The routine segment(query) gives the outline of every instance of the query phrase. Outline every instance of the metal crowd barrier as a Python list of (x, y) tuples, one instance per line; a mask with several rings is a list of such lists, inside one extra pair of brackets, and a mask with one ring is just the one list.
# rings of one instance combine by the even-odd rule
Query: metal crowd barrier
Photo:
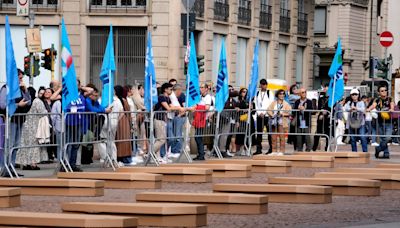
[[(350, 146), (353, 140), (352, 150), (354, 151), (358, 148), (357, 141), (360, 139), (364, 152), (368, 151), (368, 140), (371, 140), (371, 143), (376, 143), (380, 140), (379, 147), (386, 147), (390, 140), (396, 143), (400, 142), (400, 111), (374, 111), (376, 110), (368, 112), (354, 111), (339, 111), (338, 113), (342, 114), (343, 119), (338, 119), (336, 114), (336, 122), (343, 121), (343, 129), (340, 129), (335, 136), (334, 144), (335, 148), (334, 151), (337, 151), (339, 146), (342, 145), (342, 138), (346, 137), (350, 137)], [(359, 123), (359, 119), (362, 118)], [(350, 124), (351, 121), (354, 124)], [(340, 126), (336, 126), (337, 129)]]

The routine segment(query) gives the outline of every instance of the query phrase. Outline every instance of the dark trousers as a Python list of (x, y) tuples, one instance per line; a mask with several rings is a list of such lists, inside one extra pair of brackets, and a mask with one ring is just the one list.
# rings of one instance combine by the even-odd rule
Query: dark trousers
[(198, 153), (197, 157), (203, 159), (205, 154), (204, 152), (204, 148), (203, 139), (204, 128), (196, 128), (195, 131), (195, 139), (197, 146)]
[[(264, 127), (266, 127), (268, 133), (269, 131), (270, 133), (269, 122), (269, 118), (265, 116), (263, 117), (258, 116), (257, 119), (257, 133), (256, 140), (257, 152), (261, 152), (262, 150), (262, 136)], [(268, 138), (269, 148), (268, 153), (271, 153), (272, 151), (272, 146), (271, 148), (272, 143), (272, 139), (270, 134), (268, 134)]]
[(73, 143), (75, 144), (68, 145), (66, 151), (67, 149), (67, 153), (69, 160), (69, 162), (72, 168), (76, 167), (77, 154), (80, 146), (81, 145), (76, 143), (82, 143), (83, 134), (81, 128), (83, 127), (80, 125), (73, 126), (69, 124), (66, 128), (66, 143)]
[[(329, 119), (325, 117), (324, 117), (320, 120), (318, 117), (317, 124), (317, 129), (316, 134), (324, 134), (329, 135), (329, 130), (330, 128), (329, 123)], [(314, 138), (313, 151), (316, 151), (320, 142), (320, 135), (315, 135)], [(329, 142), (329, 138), (326, 137), (327, 142), (325, 146), (325, 151), (327, 151)]]

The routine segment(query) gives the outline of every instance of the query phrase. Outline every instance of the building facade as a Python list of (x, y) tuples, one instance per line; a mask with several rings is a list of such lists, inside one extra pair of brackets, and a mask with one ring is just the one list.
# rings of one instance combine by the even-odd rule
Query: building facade
[[(41, 27), (42, 48), (48, 48), (53, 43), (58, 50), (60, 46), (60, 29), (61, 19), (64, 18), (69, 36), (77, 74), (83, 83), (93, 83), (100, 87), (99, 74), (110, 25), (113, 25), (117, 69), (116, 76), (116, 84), (133, 84), (144, 81), (144, 72), (147, 31), (151, 31), (157, 80), (161, 82), (173, 78), (184, 80), (184, 57), (185, 53), (184, 34), (181, 24), (181, 14), (186, 13), (184, 1), (174, 0), (34, 0), (30, 3), (35, 15), (35, 24)], [(214, 82), (217, 74), (221, 41), (225, 40), (227, 49), (228, 69), (230, 76), (230, 83), (235, 86), (248, 86), (254, 45), (256, 40), (260, 40), (259, 64), (261, 78), (277, 78), (287, 80), (289, 84), (298, 83), (308, 87), (312, 86), (313, 70), (313, 36), (314, 0), (196, 0), (190, 12), (196, 14), (194, 32), (198, 55), (205, 55), (205, 72), (200, 75), (200, 80), (206, 82)], [(15, 16), (17, 0), (2, 0), (0, 4), (0, 39), (4, 40), (4, 27), (5, 15), (9, 15), (18, 67), (22, 68), (24, 56), (28, 54), (24, 45), (24, 33), (29, 23), (27, 18)], [(50, 73), (42, 69), (41, 74), (35, 81), (35, 86), (50, 81)], [(5, 76), (4, 58), (0, 65), (0, 73)], [(57, 57), (56, 77), (60, 77), (59, 59)], [(4, 57), (5, 49), (1, 46), (0, 53)]]
[(329, 67), (335, 52), (335, 46), (339, 36), (342, 40), (342, 45), (344, 52), (343, 58), (344, 64), (343, 71), (347, 73), (348, 79), (347, 85), (351, 86), (360, 85), (361, 82), (370, 80), (370, 75), (369, 62), (370, 56), (380, 59), (384, 59), (385, 55), (385, 49), (380, 44), (379, 37), (382, 32), (387, 30), (391, 31), (394, 36), (394, 44), (387, 51), (387, 57), (392, 53), (393, 58), (392, 73), (400, 66), (399, 53), (399, 20), (394, 13), (400, 10), (398, 2), (394, 0), (315, 0), (314, 37), (315, 44), (314, 51), (314, 87), (318, 86), (322, 83), (329, 81), (328, 73)]

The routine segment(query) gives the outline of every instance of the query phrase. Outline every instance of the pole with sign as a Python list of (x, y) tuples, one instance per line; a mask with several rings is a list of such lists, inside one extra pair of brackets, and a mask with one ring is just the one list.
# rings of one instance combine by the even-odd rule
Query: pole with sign
[[(385, 31), (380, 34), (380, 38), (379, 38), (381, 46), (382, 46), (385, 48), (384, 55), (384, 62), (387, 67), (388, 61), (388, 55), (387, 50), (393, 43), (394, 39), (393, 34), (389, 31)], [(389, 76), (391, 73), (390, 69), (389, 71), (388, 69), (386, 77), (389, 81), (388, 90), (388, 95), (392, 94), (391, 93), (391, 81)]]

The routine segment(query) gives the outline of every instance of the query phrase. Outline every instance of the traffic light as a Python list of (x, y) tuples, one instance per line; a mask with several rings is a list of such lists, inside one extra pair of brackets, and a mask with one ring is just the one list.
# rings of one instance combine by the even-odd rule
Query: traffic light
[(51, 49), (49, 48), (42, 51), (43, 56), (41, 58), (43, 61), (44, 62), (40, 65), (44, 68), (48, 70), (51, 70), (52, 68), (52, 63), (51, 65), (52, 60), (51, 55)]
[(387, 63), (385, 63), (385, 59), (378, 59), (376, 63), (376, 68), (378, 71), (376, 75), (377, 77), (386, 78), (387, 78), (388, 73), (389, 69), (389, 64)]
[(204, 55), (198, 55), (197, 58), (197, 62), (199, 73), (200, 74), (204, 72)]
[(24, 59), (24, 74), (28, 76), (30, 76), (31, 72), (30, 73), (31, 58), (29, 55), (27, 56), (25, 56)]
[(40, 60), (38, 55), (35, 55), (33, 58), (34, 62), (33, 67), (33, 74), (35, 77), (40, 75)]

